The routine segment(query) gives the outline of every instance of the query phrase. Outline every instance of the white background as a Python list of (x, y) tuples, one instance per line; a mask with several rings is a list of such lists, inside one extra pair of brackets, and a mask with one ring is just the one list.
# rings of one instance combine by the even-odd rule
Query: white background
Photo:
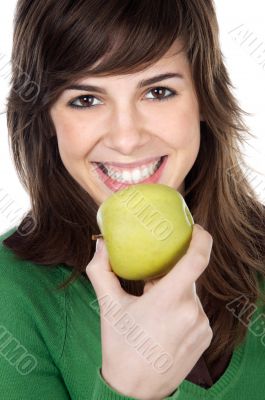
[[(265, 28), (264, 24), (265, 6), (263, 1), (259, 0), (246, 1), (240, 0), (227, 1), (223, 0), (215, 0), (220, 27), (220, 36), (223, 54), (233, 83), (235, 87), (235, 93), (243, 109), (249, 112), (253, 115), (245, 119), (246, 123), (256, 138), (250, 140), (243, 150), (249, 168), (245, 171), (252, 186), (257, 193), (261, 201), (265, 204), (265, 139), (264, 131), (265, 77)], [(0, 118), (0, 234), (12, 227), (18, 225), (19, 221), (30, 207), (29, 197), (20, 184), (10, 157), (7, 138), (6, 115), (2, 114)], [(8, 92), (10, 73), (10, 61), (12, 41), (13, 19), (16, 0), (1, 3), (0, 22), (0, 112), (5, 111), (5, 100)]]

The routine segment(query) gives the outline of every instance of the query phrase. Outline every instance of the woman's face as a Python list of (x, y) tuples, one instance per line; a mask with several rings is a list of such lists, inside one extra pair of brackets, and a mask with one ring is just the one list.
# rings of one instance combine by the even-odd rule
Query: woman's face
[[(147, 69), (133, 74), (105, 77), (87, 76), (85, 80), (74, 82), (75, 85), (97, 86), (98, 90), (90, 88), (69, 88), (62, 93), (50, 110), (55, 127), (61, 159), (65, 167), (71, 175), (93, 198), (98, 206), (115, 191), (134, 183), (144, 182), (165, 184), (184, 193), (184, 180), (196, 160), (200, 145), (200, 111), (187, 58), (184, 52), (174, 55), (180, 44), (176, 42), (164, 57)], [(180, 74), (177, 76), (164, 79), (160, 77), (148, 82), (143, 82), (162, 74)], [(159, 168), (157, 163), (162, 156), (166, 156)], [(95, 163), (102, 163), (101, 168)]]

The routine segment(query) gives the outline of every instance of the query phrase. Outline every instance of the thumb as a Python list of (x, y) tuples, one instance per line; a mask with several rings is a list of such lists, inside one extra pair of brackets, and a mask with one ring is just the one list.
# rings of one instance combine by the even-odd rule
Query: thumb
[(106, 294), (111, 295), (116, 298), (121, 296), (127, 292), (123, 291), (118, 278), (111, 268), (109, 261), (107, 249), (105, 243), (103, 239), (97, 239), (96, 246), (96, 250), (93, 257), (89, 263), (86, 268), (86, 273), (93, 286), (98, 298)]

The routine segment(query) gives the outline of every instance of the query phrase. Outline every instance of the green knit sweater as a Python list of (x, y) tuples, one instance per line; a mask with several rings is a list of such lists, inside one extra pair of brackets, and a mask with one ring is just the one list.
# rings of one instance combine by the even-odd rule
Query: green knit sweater
[[(0, 292), (1, 296), (0, 311), (0, 398), (4, 400), (106, 400), (133, 399), (115, 391), (105, 382), (100, 373), (101, 363), (101, 348), (100, 321), (98, 304), (94, 290), (89, 280), (82, 276), (66, 289), (59, 290), (55, 287), (68, 277), (71, 271), (62, 264), (55, 267), (49, 267), (35, 264), (19, 259), (2, 244), (2, 240), (13, 232), (13, 228), (0, 237)], [(226, 371), (211, 388), (205, 389), (186, 380), (166, 399), (191, 400), (205, 399), (240, 400), (265, 400), (265, 341), (263, 316), (260, 304), (252, 317), (252, 322), (245, 341), (236, 348)]]

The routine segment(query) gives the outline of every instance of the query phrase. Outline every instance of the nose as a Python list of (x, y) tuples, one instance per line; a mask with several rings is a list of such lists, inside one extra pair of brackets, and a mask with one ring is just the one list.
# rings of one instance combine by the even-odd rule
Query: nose
[(110, 148), (122, 154), (127, 155), (136, 153), (136, 150), (146, 144), (148, 140), (148, 134), (145, 130), (143, 124), (143, 120), (136, 109), (137, 108), (131, 107), (124, 107), (124, 106), (116, 111), (112, 113), (111, 119), (107, 133), (104, 138), (104, 142), (105, 146)]

